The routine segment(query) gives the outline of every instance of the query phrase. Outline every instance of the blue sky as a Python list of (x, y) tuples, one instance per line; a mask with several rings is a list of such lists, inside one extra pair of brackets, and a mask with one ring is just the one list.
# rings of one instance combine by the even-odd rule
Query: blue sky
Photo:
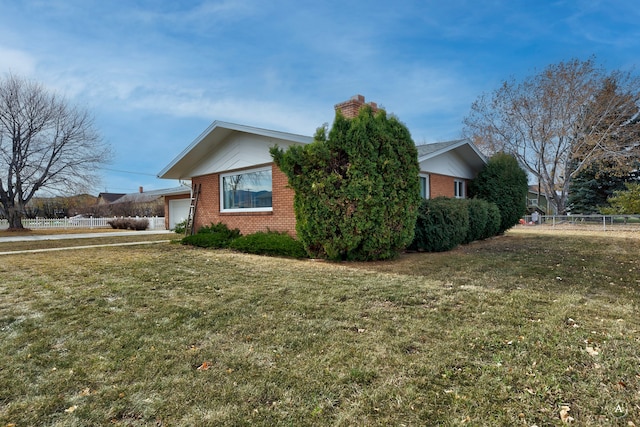
[(416, 144), (457, 139), (472, 102), (510, 77), (522, 79), (553, 63), (574, 58), (587, 59), (594, 55), (598, 63), (609, 69), (634, 70), (640, 53), (640, 11), (635, 0), (588, 0), (550, 1), (540, 0), (470, 1), (460, 0), (386, 1), (224, 0), (220, 1), (130, 0), (0, 0), (0, 75), (11, 73), (38, 81), (92, 112), (98, 130), (115, 151), (115, 161), (103, 171), (103, 183), (92, 191), (135, 192), (141, 185), (147, 190), (176, 187), (177, 181), (160, 180), (154, 177), (215, 119), (312, 136), (318, 126), (333, 122), (333, 105), (360, 93), (399, 117), (408, 127)]

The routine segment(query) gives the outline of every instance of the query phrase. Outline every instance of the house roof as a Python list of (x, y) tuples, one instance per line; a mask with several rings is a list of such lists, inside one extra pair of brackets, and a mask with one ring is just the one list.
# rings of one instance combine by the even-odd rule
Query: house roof
[(187, 179), (191, 178), (189, 173), (198, 162), (209, 153), (210, 153), (228, 137), (234, 132), (251, 134), (303, 144), (307, 144), (313, 141), (312, 137), (284, 132), (270, 130), (232, 123), (220, 121), (215, 121), (203, 132), (184, 150), (162, 170), (158, 174), (158, 178), (173, 179)]
[(171, 188), (132, 193), (126, 194), (114, 201), (113, 203), (122, 203), (126, 202), (139, 203), (147, 203), (155, 201), (162, 197), (172, 195), (190, 194), (191, 188), (184, 185), (183, 186)]
[(125, 196), (125, 193), (113, 193), (101, 192), (103, 193), (99, 193), (98, 198), (102, 200), (107, 203), (111, 203), (124, 196)]
[(421, 162), (435, 157), (450, 151), (453, 151), (457, 153), (468, 162), (474, 169), (479, 170), (487, 163), (487, 159), (469, 139), (459, 139), (450, 141), (426, 144), (416, 146), (418, 153), (418, 161)]

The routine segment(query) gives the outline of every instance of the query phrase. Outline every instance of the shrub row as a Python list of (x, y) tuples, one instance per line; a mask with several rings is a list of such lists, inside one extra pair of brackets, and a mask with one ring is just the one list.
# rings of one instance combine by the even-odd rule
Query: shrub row
[(148, 219), (119, 218), (117, 218), (106, 222), (114, 229), (142, 230), (147, 230), (149, 224)]
[(258, 232), (248, 235), (240, 237), (232, 241), (229, 246), (232, 249), (247, 253), (274, 256), (283, 256), (297, 258), (306, 258), (307, 254), (302, 243), (286, 233), (281, 233), (271, 231), (267, 232)]
[(238, 229), (230, 229), (222, 222), (200, 228), (196, 234), (184, 237), (181, 241), (182, 244), (208, 248), (228, 248), (242, 252), (256, 254), (274, 256), (281, 256), (299, 258), (305, 258), (307, 255), (302, 243), (285, 233), (273, 232), (274, 231), (262, 232), (258, 232), (250, 235), (242, 236)]
[(408, 249), (421, 251), (438, 252), (450, 250), (461, 244), (483, 239), (496, 235), (500, 227), (500, 213), (498, 207), (494, 204), (481, 199), (454, 199), (441, 197), (433, 199), (423, 200), (419, 209), (413, 242)]

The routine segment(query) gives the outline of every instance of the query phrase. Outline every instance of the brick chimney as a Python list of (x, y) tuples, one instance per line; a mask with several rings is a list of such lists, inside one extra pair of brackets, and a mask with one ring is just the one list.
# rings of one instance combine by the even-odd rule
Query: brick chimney
[(355, 118), (358, 114), (360, 109), (365, 105), (369, 105), (372, 109), (374, 113), (378, 111), (377, 103), (372, 102), (366, 103), (364, 95), (355, 95), (348, 100), (335, 105), (335, 110), (340, 111), (345, 117), (350, 119)]
[(143, 187), (141, 186), (139, 186), (139, 193), (143, 193)]

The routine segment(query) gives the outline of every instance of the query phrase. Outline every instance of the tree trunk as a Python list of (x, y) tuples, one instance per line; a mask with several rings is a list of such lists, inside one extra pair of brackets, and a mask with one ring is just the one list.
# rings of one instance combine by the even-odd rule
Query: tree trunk
[(10, 207), (12, 208), (7, 209), (9, 228), (9, 230), (23, 230), (24, 228), (22, 221), (22, 216), (19, 210), (14, 207)]

